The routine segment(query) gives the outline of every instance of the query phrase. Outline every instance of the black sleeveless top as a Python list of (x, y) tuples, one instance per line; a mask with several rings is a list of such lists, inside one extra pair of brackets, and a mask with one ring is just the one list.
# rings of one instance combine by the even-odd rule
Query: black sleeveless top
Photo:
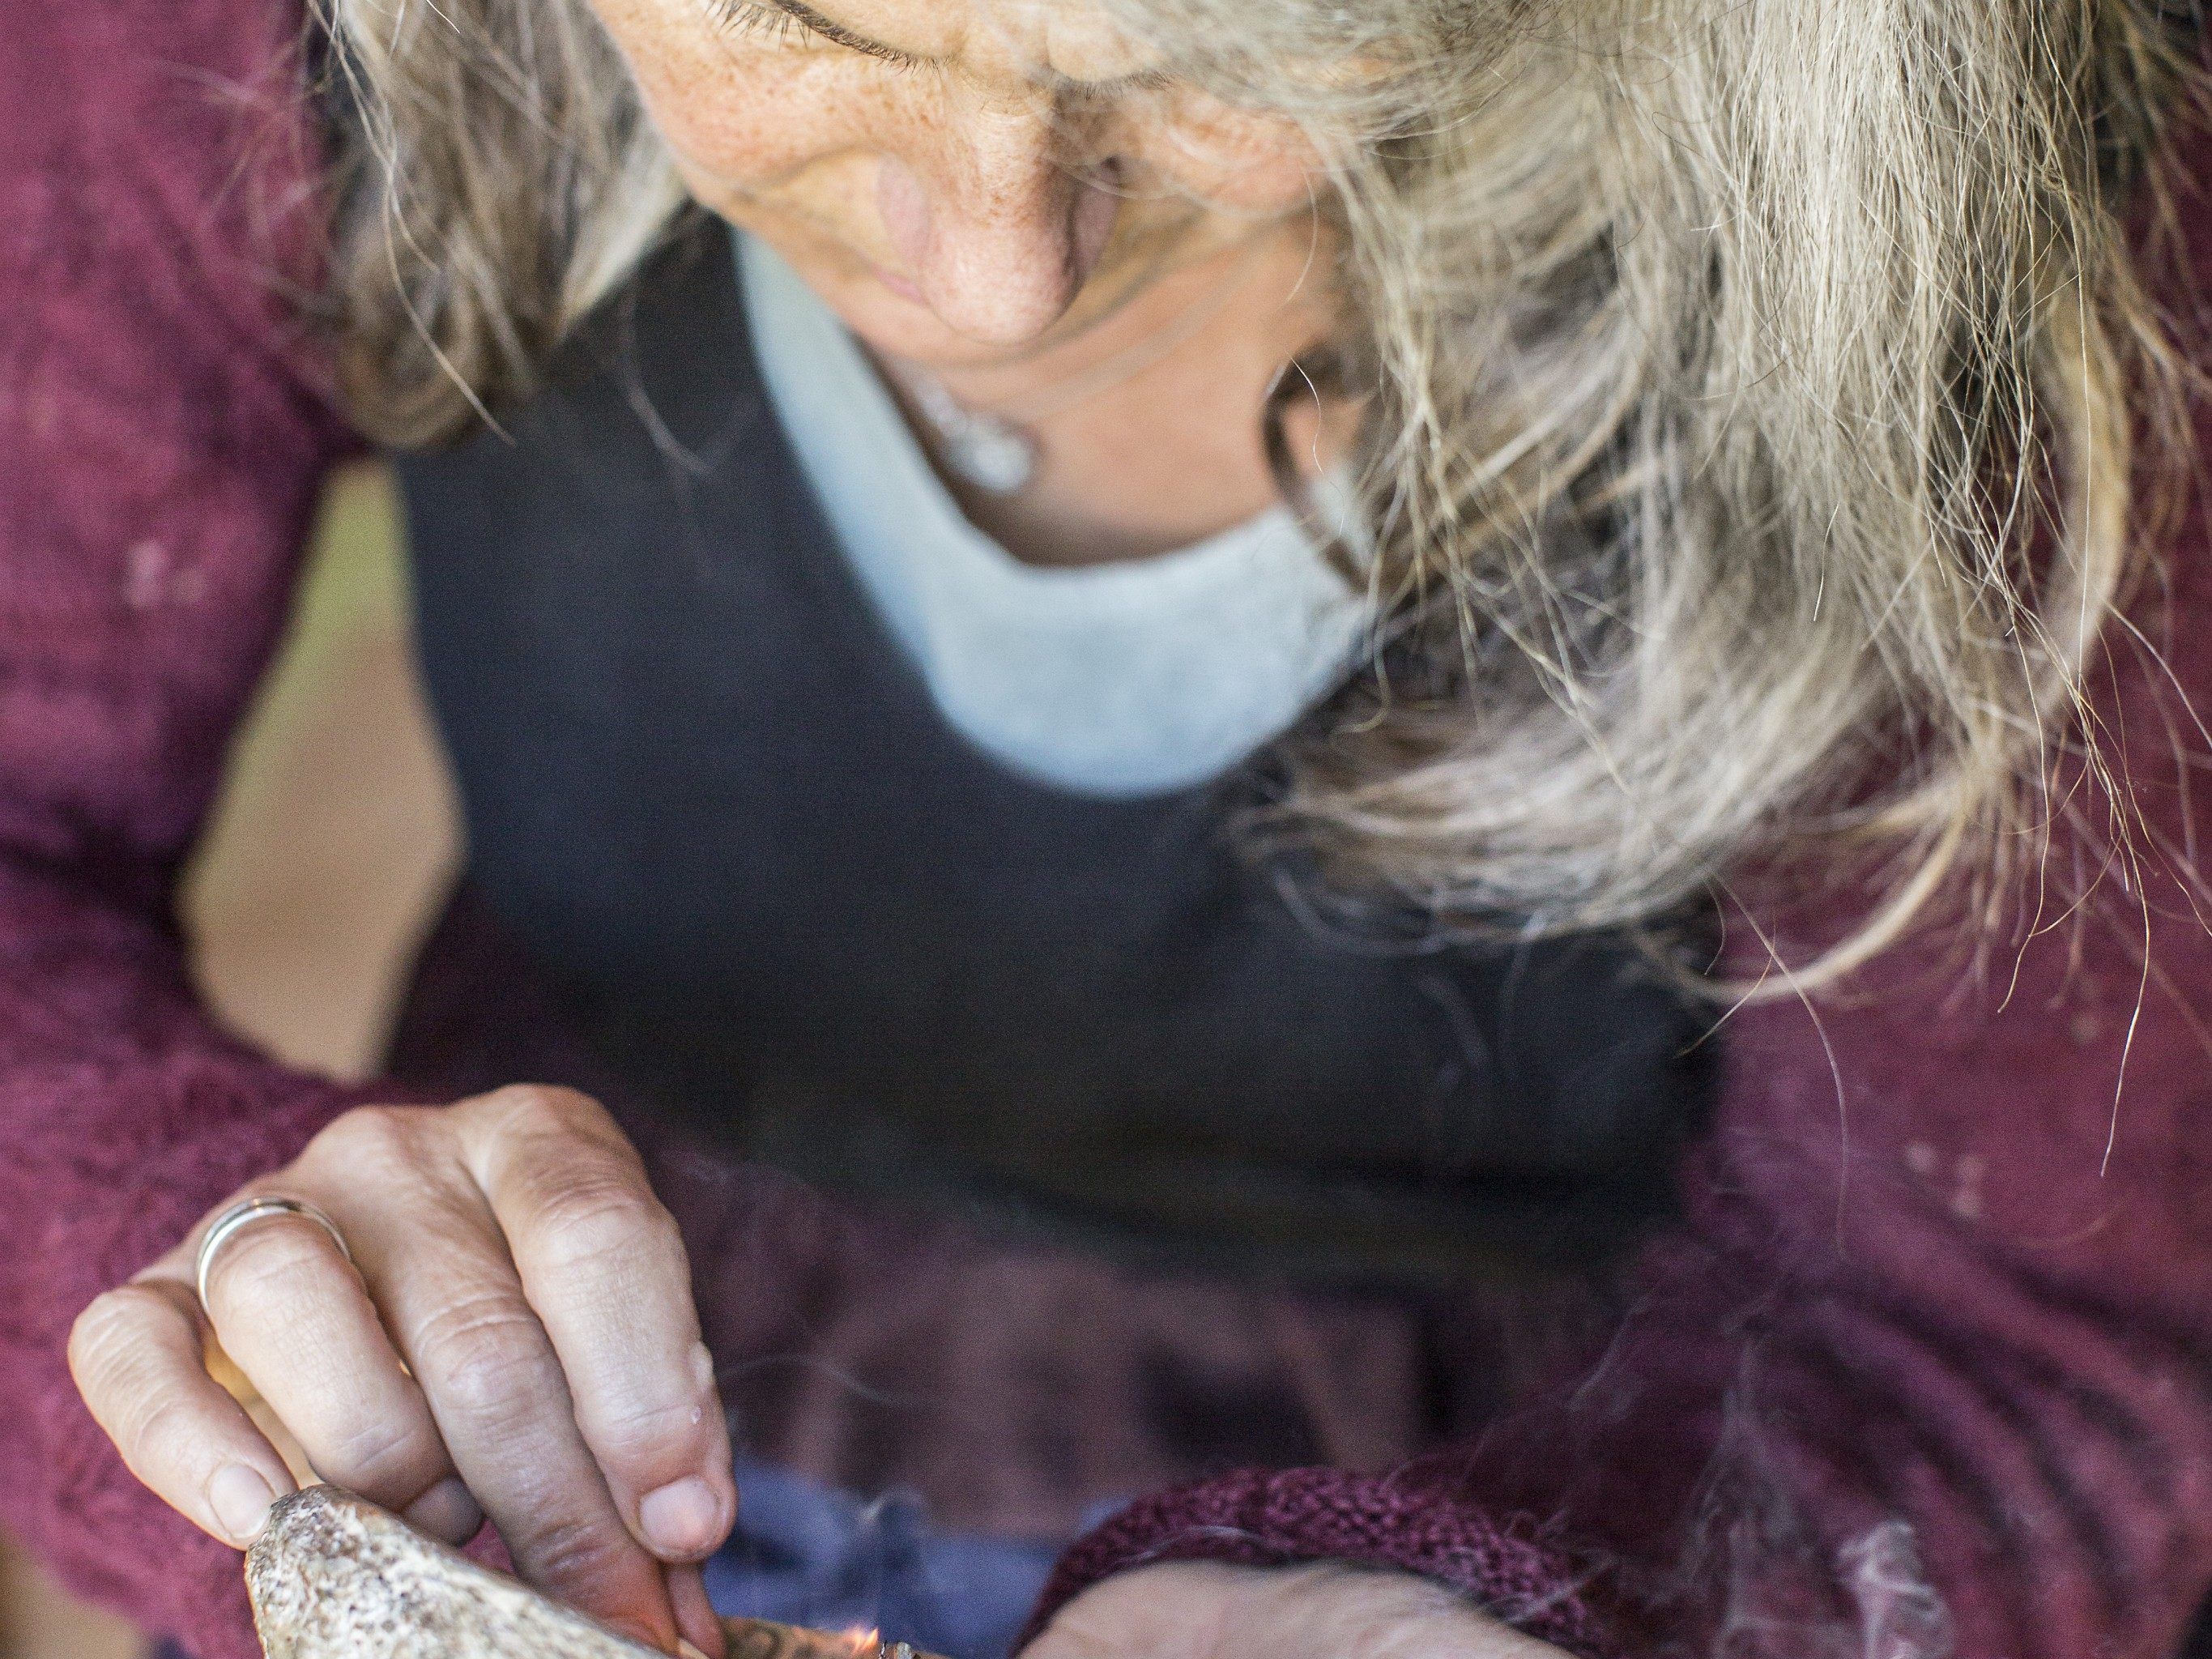
[(1286, 871), (1241, 854), (1225, 825), (1252, 777), (1139, 801), (1085, 798), (1012, 775), (948, 726), (848, 571), (764, 397), (726, 236), (717, 226), (681, 240), (562, 356), (548, 391), (495, 432), (402, 465), (424, 673), (464, 799), (472, 890), (568, 994), (591, 1044), (659, 1109), (727, 1148), (836, 1188), (964, 1212), (1170, 1261), (1329, 1281), (1431, 1281), (1601, 1257), (1667, 1210), (1673, 1148), (1696, 1127), (1711, 1085), (1704, 1021), (1618, 942), (1595, 939), (1487, 951), (1419, 949), (1316, 926)]

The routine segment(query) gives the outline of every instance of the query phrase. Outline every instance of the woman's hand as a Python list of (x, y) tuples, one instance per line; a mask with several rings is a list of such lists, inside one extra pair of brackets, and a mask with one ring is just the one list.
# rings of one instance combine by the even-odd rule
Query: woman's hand
[(272, 1498), (294, 1486), (285, 1459), (209, 1367), (227, 1358), (319, 1476), (362, 1494), (451, 1542), (465, 1540), (489, 1513), (523, 1575), (548, 1591), (667, 1650), (679, 1633), (713, 1655), (723, 1648), (695, 1565), (724, 1540), (736, 1513), (727, 1433), (676, 1225), (651, 1191), (641, 1160), (597, 1103), (566, 1090), (520, 1085), (441, 1109), (364, 1107), (332, 1121), (289, 1166), (241, 1190), (303, 1200), (331, 1216), (354, 1261), (311, 1218), (285, 1215), (254, 1221), (222, 1243), (210, 1265), (204, 1316), (193, 1283), (195, 1252), (207, 1219), (159, 1261), (87, 1307), (71, 1334), (69, 1360), (82, 1395), (136, 1476), (198, 1525), (240, 1547), (258, 1532)]
[(1328, 1565), (1256, 1569), (1209, 1562), (1174, 1562), (1128, 1571), (1101, 1581), (1066, 1604), (1018, 1659), (1569, 1659), (1564, 1650), (1527, 1637), (1477, 1611), (1449, 1589), (1413, 1575)]

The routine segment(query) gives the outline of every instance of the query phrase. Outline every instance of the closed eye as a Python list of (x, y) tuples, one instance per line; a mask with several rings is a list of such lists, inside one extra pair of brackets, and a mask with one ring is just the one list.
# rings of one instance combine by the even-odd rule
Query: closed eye
[[(778, 3), (764, 3), (763, 0), (707, 0), (720, 28), (750, 33), (781, 44), (801, 40), (830, 43), (908, 70), (933, 66), (934, 61), (854, 33), (814, 11), (801, 0), (782, 0)], [(1160, 70), (1146, 70), (1100, 82), (1065, 82), (1053, 76), (1056, 87), (1097, 95), (1164, 88), (1173, 83), (1174, 76)]]
[(750, 33), (782, 45), (808, 40), (837, 45), (906, 70), (923, 67), (927, 59), (851, 33), (811, 13), (765, 3), (758, 0), (708, 0), (719, 27), (727, 32)]

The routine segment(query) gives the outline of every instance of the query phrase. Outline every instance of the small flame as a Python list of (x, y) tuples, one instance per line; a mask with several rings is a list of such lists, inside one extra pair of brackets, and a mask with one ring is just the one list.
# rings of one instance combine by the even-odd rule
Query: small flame
[(879, 1627), (855, 1626), (848, 1627), (840, 1633), (842, 1640), (848, 1646), (855, 1659), (867, 1659), (882, 1652), (882, 1645)]

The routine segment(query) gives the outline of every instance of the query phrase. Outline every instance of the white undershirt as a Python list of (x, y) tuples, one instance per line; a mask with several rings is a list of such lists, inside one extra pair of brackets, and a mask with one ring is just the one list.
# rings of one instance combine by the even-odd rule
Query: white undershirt
[[(952, 727), (1006, 766), (1041, 781), (1088, 796), (1135, 797), (1183, 789), (1218, 776), (1283, 732), (1340, 678), (1366, 632), (1367, 601), (1332, 569), (1284, 504), (1199, 543), (1142, 560), (1072, 568), (1027, 565), (970, 524), (937, 474), (865, 352), (838, 319), (764, 241), (735, 233), (753, 342), (774, 405), (809, 482), (860, 583)], [(1347, 490), (1332, 476), (1315, 495), (1354, 547)]]

